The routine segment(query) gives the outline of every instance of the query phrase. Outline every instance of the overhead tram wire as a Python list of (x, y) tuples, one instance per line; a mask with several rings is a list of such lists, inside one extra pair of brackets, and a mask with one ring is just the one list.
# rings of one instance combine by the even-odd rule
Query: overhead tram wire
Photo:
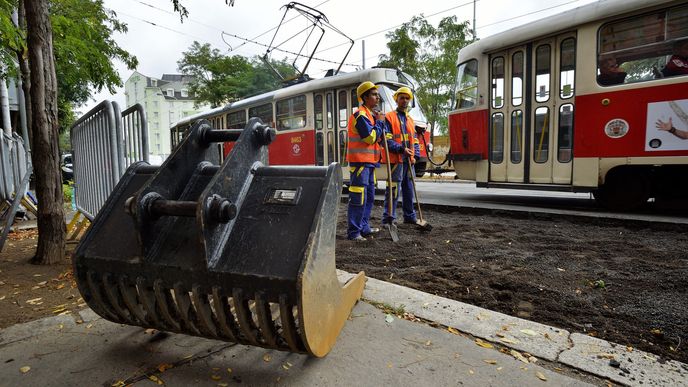
[[(163, 29), (193, 38), (200, 41), (204, 41), (205, 39), (177, 30), (155, 23), (123, 12), (115, 11), (120, 14)], [(247, 43), (252, 43), (261, 46), (265, 47), (269, 47), (268, 45), (246, 38), (233, 34), (222, 31), (222, 35), (223, 34), (245, 41)], [(272, 50), (281, 52), (299, 57), (308, 58), (309, 56), (282, 49), (276, 48)], [(313, 57), (312, 60), (318, 61), (326, 63), (339, 64), (340, 62), (333, 61), (321, 58)], [(358, 67), (360, 66), (350, 63), (344, 63), (344, 65), (352, 67)]]
[[(475, 28), (483, 28), (516, 19), (522, 17), (534, 14), (556, 8), (573, 3), (580, 1), (581, 0), (574, 0), (564, 3), (560, 4), (542, 9), (541, 9), (524, 14), (501, 20), (481, 26)], [(403, 25), (403, 23), (382, 30), (359, 37), (353, 40), (356, 41), (361, 40), (371, 36), (390, 31)], [(471, 2), (464, 3), (454, 7), (425, 16), (422, 18), (426, 19), (451, 10), (468, 5), (473, 4), (472, 0)], [(317, 54), (336, 48), (337, 48), (349, 43), (347, 42), (326, 48), (315, 53)]]
[[(454, 6), (449, 8), (423, 17), (423, 19), (426, 19), (461, 7), (473, 4), (473, 0)], [(376, 35), (381, 33), (390, 31), (401, 26), (406, 23), (402, 23), (397, 25), (372, 33), (354, 39), (354, 41), (362, 40), (368, 37)], [(316, 52), (316, 54), (336, 48), (340, 47), (346, 44), (349, 44), (349, 42), (345, 42), (340, 44), (326, 48)], [(476, 0), (477, 2), (482, 0)]]
[[(250, 39), (253, 40), (257, 39), (268, 33), (273, 31), (279, 27), (277, 26), (276, 26)], [(290, 22), (299, 17), (299, 15), (297, 15), (287, 20), (283, 23), (281, 24), (283, 25)], [(312, 7), (312, 8), (316, 8), (332, 0), (326, 0), (322, 2)], [(231, 50), (230, 51), (236, 50), (240, 48), (248, 42), (244, 42), (235, 48)]]

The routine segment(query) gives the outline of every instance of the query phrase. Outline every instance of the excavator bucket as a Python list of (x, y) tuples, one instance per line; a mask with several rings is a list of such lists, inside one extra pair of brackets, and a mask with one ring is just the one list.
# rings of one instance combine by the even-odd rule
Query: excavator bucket
[[(323, 357), (331, 350), (352, 308), (362, 294), (365, 278), (362, 271), (342, 286), (337, 279), (335, 264), (335, 232), (342, 181), (340, 167), (334, 163), (328, 167), (298, 166), (268, 166), (267, 145), (275, 138), (275, 131), (254, 118), (250, 120), (244, 130), (213, 130), (207, 121), (199, 121), (161, 167), (154, 167), (141, 162), (129, 167), (76, 249), (74, 271), (79, 289), (86, 303), (99, 315), (114, 322)], [(221, 166), (215, 142), (235, 141), (235, 145)]]

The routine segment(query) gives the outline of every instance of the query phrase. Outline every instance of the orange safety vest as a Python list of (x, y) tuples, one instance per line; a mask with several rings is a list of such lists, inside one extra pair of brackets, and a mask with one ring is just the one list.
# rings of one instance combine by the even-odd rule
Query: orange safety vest
[(371, 111), (367, 108), (362, 106), (349, 117), (348, 126), (348, 139), (347, 156), (346, 158), (348, 162), (367, 163), (378, 163), (381, 156), (380, 147), (377, 141), (372, 145), (365, 143), (360, 136), (356, 127), (356, 119), (360, 114), (364, 114), (367, 119), (374, 125), (375, 121)]
[[(392, 133), (392, 139), (396, 142), (401, 145), (403, 140), (415, 151), (414, 143), (415, 144), (419, 142), (415, 136), (415, 124), (412, 118), (406, 113), (406, 132), (403, 139), (402, 136), (401, 121), (400, 121), (396, 110), (386, 113), (386, 119), (391, 123)], [(390, 153), (390, 162), (394, 164), (403, 162), (403, 153)], [(386, 163), (386, 159), (383, 152), (381, 163)]]

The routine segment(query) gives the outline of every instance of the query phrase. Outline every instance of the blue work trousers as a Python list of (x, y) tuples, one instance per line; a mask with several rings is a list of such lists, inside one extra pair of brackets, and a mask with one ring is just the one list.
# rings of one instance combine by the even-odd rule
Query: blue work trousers
[[(409, 160), (404, 160), (404, 163), (392, 164), (392, 212), (390, 215), (388, 212), (389, 191), (390, 187), (387, 187), (385, 194), (384, 208), (382, 224), (388, 224), (393, 223), (396, 218), (396, 210), (398, 201), (399, 191), (401, 191), (402, 199), (402, 203), (404, 222), (416, 223), (416, 213), (414, 209), (414, 192), (410, 173), (415, 173), (409, 171)], [(413, 169), (412, 164), (410, 169)]]
[(371, 233), (370, 220), (370, 216), (374, 202), (375, 196), (375, 168), (366, 166), (350, 167), (350, 173), (349, 199), (348, 208), (348, 226), (347, 235), (348, 239), (353, 239), (360, 235), (365, 236)]

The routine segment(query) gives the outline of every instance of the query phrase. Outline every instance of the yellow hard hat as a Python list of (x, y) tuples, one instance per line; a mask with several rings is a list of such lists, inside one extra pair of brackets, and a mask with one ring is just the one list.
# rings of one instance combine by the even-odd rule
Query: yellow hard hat
[(411, 101), (413, 98), (413, 94), (410, 88), (403, 86), (405, 87), (400, 87), (393, 95), (394, 100), (396, 101), (398, 95), (401, 94), (406, 94), (410, 97)]
[(377, 89), (377, 87), (373, 82), (369, 81), (366, 81), (362, 83), (357, 87), (357, 96), (359, 101), (362, 101), (362, 95), (369, 90), (373, 89)]

